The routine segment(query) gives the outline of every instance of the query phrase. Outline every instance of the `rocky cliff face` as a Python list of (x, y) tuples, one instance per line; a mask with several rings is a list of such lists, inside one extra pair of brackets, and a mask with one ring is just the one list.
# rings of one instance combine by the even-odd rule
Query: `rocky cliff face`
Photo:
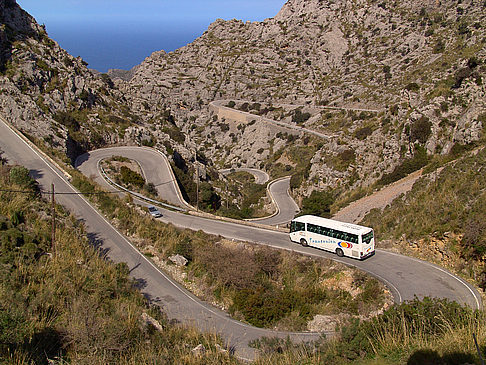
[[(422, 146), (431, 154), (447, 154), (455, 143), (467, 144), (479, 140), (482, 133), (485, 108), (485, 91), (483, 81), (485, 70), (485, 3), (476, 1), (387, 1), (347, 0), (343, 1), (289, 0), (275, 18), (256, 23), (218, 20), (199, 38), (189, 45), (171, 53), (156, 52), (141, 64), (124, 90), (132, 108), (148, 118), (155, 118), (164, 111), (171, 110), (178, 126), (196, 142), (208, 157), (221, 164), (258, 166), (268, 164), (265, 153), (257, 154), (259, 150), (275, 152), (275, 146), (287, 141), (257, 122), (256, 126), (266, 132), (251, 128), (243, 128), (243, 124), (219, 119), (208, 111), (207, 104), (214, 99), (238, 100), (243, 99), (272, 108), (277, 104), (287, 104), (275, 118), (291, 121), (296, 108), (314, 107), (312, 115), (303, 125), (335, 137), (315, 143), (319, 148), (312, 159), (308, 186), (301, 191), (305, 194), (316, 188), (336, 187), (344, 183), (353, 186), (370, 183), (414, 153), (414, 144)], [(362, 112), (363, 107), (377, 112)], [(322, 107), (344, 108), (339, 111)]]
[(116, 89), (110, 78), (106, 75), (96, 76), (87, 69), (87, 64), (80, 58), (74, 58), (48, 37), (44, 28), (12, 0), (0, 0), (0, 47), (0, 85), (1, 89), (0, 108), (2, 115), (19, 128), (44, 142), (47, 146), (63, 151), (71, 160), (84, 150), (107, 144), (132, 141), (132, 136), (127, 131), (135, 125), (137, 120), (124, 105), (124, 97)]

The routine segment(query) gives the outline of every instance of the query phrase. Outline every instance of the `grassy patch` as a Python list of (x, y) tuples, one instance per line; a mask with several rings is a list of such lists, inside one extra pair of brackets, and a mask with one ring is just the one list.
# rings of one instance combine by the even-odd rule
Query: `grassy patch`
[(350, 320), (347, 324), (341, 327), (338, 337), (330, 341), (321, 340), (316, 342), (297, 345), (282, 339), (263, 338), (253, 342), (253, 346), (260, 349), (265, 355), (256, 363), (261, 364), (277, 363), (282, 364), (304, 363), (341, 365), (350, 363), (363, 365), (392, 364), (452, 364), (479, 363), (472, 336), (474, 332), (481, 342), (485, 335), (484, 312), (476, 312), (445, 300), (425, 298), (421, 302), (417, 299), (394, 307), (369, 321)]

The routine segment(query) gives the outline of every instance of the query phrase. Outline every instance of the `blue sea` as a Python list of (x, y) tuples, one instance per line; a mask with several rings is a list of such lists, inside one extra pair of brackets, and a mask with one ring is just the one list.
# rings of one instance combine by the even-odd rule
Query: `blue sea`
[(88, 63), (88, 67), (105, 73), (109, 69), (123, 69), (128, 70), (139, 64), (153, 52), (163, 50), (167, 52), (173, 51), (193, 41), (207, 29), (210, 23), (188, 24), (133, 24), (129, 25), (99, 24), (83, 25), (55, 23), (50, 23), (47, 27), (48, 35), (57, 42), (73, 56), (80, 56)]

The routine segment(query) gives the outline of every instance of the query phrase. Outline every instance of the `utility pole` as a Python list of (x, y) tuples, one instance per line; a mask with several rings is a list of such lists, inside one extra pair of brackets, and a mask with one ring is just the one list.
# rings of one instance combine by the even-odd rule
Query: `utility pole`
[(196, 168), (196, 206), (196, 210), (198, 213), (199, 209), (198, 207), (199, 203), (199, 169), (197, 161), (197, 150), (195, 147), (195, 153), (194, 153)]
[(52, 221), (51, 243), (52, 248), (53, 256), (55, 255), (55, 238), (56, 222), (55, 203), (55, 192), (54, 183), (52, 183), (52, 190), (51, 201), (52, 205), (51, 209)]
[(226, 180), (226, 196), (227, 194), (226, 201), (226, 208), (228, 211), (229, 207), (229, 197), (230, 199), (229, 195), (228, 184), (228, 180)]

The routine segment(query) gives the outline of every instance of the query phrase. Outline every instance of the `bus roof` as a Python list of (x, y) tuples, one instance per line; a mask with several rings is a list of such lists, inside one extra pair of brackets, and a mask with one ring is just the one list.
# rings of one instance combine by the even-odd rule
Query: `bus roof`
[(294, 219), (293, 221), (313, 224), (325, 227), (342, 231), (349, 233), (360, 234), (364, 234), (370, 232), (371, 228), (334, 220), (311, 215), (305, 215)]

